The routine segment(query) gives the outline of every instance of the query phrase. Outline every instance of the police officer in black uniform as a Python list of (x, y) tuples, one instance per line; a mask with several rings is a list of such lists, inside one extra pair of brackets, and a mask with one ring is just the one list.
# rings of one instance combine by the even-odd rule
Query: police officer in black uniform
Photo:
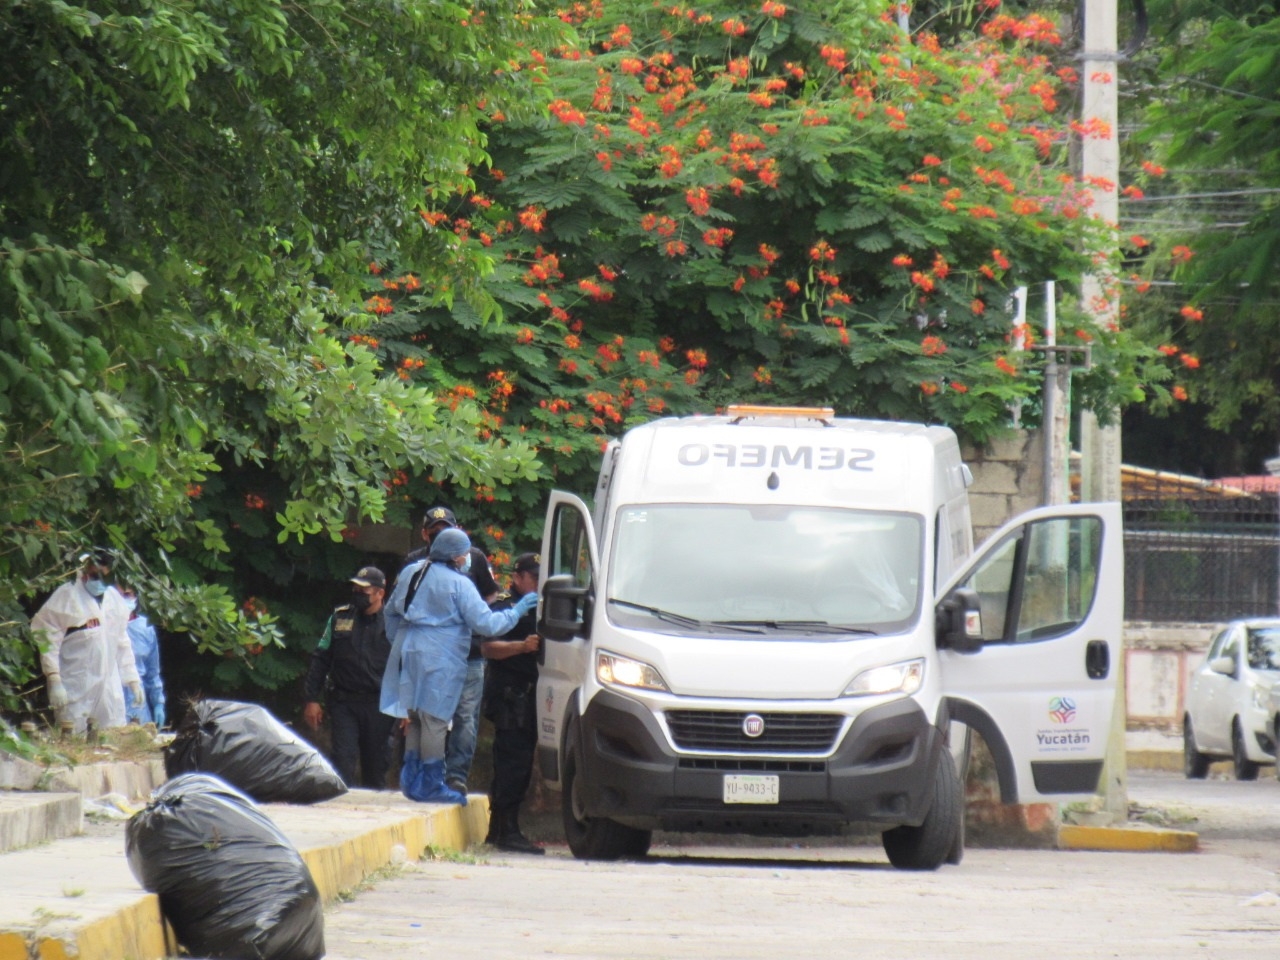
[(385, 574), (375, 566), (362, 567), (351, 580), (353, 587), (352, 602), (336, 608), (327, 623), (323, 637), (312, 656), (305, 682), (304, 720), (314, 731), (323, 721), (322, 697), (327, 700), (332, 730), (332, 761), (337, 772), (349, 786), (356, 786), (357, 759), (361, 773), (359, 786), (385, 790), (389, 759), (388, 741), (394, 719), (379, 710), (381, 683), (391, 648), (384, 627)]
[[(494, 724), (493, 757), (493, 777), (489, 793), (491, 820), (486, 842), (506, 851), (543, 855), (544, 850), (526, 838), (519, 828), (518, 812), (530, 782), (537, 741), (536, 719), (537, 655), (541, 640), (536, 633), (537, 612), (534, 607), (501, 639), (488, 639), (482, 642), (483, 653), (489, 663), (484, 702), (484, 715)], [(522, 595), (537, 592), (540, 561), (538, 554), (526, 553), (516, 557), (510, 592), (491, 605), (496, 610), (511, 608)]]

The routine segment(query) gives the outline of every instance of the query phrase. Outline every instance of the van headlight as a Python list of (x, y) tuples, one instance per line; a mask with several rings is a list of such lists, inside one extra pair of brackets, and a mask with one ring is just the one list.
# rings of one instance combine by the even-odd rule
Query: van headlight
[(641, 661), (601, 651), (597, 653), (596, 666), (596, 677), (601, 684), (606, 685), (669, 692), (667, 685), (655, 667)]
[(899, 663), (871, 668), (860, 673), (849, 683), (841, 696), (861, 696), (895, 694), (912, 695), (922, 687), (925, 664), (925, 660), (920, 658)]

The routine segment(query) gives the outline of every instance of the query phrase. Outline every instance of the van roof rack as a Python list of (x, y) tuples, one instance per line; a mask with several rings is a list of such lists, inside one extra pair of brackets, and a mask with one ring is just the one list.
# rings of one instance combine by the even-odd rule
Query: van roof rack
[(726, 407), (725, 414), (735, 422), (750, 417), (775, 417), (808, 418), (829, 422), (836, 415), (833, 407), (774, 406), (746, 404), (731, 404)]

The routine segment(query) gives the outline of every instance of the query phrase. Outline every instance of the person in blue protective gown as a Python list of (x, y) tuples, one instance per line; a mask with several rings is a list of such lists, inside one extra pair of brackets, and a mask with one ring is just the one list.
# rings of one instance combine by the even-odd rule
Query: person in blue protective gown
[(473, 634), (490, 637), (506, 633), (538, 602), (537, 593), (527, 594), (508, 610), (491, 611), (467, 574), (471, 543), (464, 531), (454, 528), (441, 531), (434, 539), (427, 558), (403, 570), (385, 610), (386, 633), (394, 642), (383, 677), (380, 705), (382, 712), (406, 721), (405, 754), (400, 777), (401, 789), (405, 796), (416, 801), (466, 804), (466, 796), (445, 784), (446, 737), (466, 680), (468, 654)]
[(121, 592), (130, 613), (127, 630), (143, 695), (141, 699), (136, 699), (127, 687), (124, 692), (128, 722), (144, 724), (153, 722), (158, 729), (166, 725), (165, 694), (160, 669), (159, 639), (155, 628), (138, 608), (138, 596), (132, 588), (122, 587)]

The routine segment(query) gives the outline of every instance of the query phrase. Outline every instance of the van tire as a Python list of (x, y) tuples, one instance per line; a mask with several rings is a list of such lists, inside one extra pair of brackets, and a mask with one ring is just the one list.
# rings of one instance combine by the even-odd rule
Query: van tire
[(562, 777), (561, 803), (564, 832), (571, 851), (578, 860), (590, 860), (641, 859), (648, 853), (652, 837), (651, 831), (632, 828), (605, 818), (591, 818), (581, 811), (580, 801), (577, 797), (577, 760), (572, 749), (566, 753)]
[(885, 831), (882, 835), (882, 842), (886, 853), (893, 867), (906, 870), (935, 870), (945, 862), (959, 863), (963, 853), (963, 836), (964, 798), (950, 752), (945, 750), (940, 754), (936, 768), (932, 802), (924, 820), (919, 826), (901, 826)]

